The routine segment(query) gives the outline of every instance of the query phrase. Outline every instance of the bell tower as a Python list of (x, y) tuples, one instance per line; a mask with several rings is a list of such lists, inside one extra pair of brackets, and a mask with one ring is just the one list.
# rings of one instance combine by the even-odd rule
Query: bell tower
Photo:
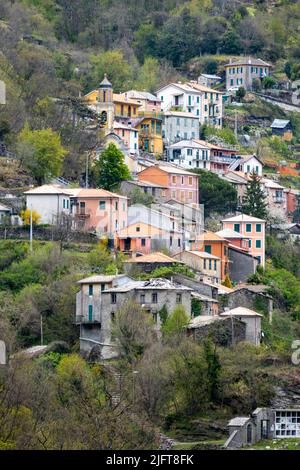
[(102, 82), (100, 83), (98, 92), (97, 103), (97, 110), (100, 116), (101, 127), (104, 128), (107, 134), (113, 131), (114, 115), (113, 89), (111, 84), (108, 79), (106, 73)]

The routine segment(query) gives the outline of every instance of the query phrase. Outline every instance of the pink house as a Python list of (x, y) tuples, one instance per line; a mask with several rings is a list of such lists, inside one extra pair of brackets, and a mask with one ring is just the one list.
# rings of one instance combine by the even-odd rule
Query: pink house
[(71, 213), (74, 217), (76, 226), (83, 228), (86, 230), (96, 230), (97, 233), (111, 236), (127, 226), (128, 208), (128, 199), (124, 196), (101, 189), (90, 189), (85, 189), (77, 190), (73, 196), (71, 196)]
[(253, 217), (245, 214), (241, 214), (224, 220), (222, 220), (223, 230), (229, 229), (239, 233), (248, 239), (249, 249), (249, 254), (255, 257), (258, 257), (260, 263), (264, 268), (265, 264), (265, 220)]
[(139, 150), (138, 129), (134, 128), (129, 125), (125, 123), (115, 121), (114, 124), (114, 132), (120, 137), (131, 154), (139, 154)]
[(141, 181), (146, 181), (158, 184), (167, 188), (166, 191), (166, 195), (167, 199), (177, 200), (177, 201), (190, 204), (199, 204), (199, 189), (198, 184), (199, 177), (197, 175), (178, 167), (172, 165), (158, 164), (147, 168), (139, 173), (137, 178)]

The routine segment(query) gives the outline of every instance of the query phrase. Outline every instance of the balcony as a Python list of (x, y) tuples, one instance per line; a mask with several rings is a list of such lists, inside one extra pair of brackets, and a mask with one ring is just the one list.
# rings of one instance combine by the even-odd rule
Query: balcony
[(76, 321), (75, 319), (76, 324), (100, 324), (101, 322), (100, 318), (100, 314), (94, 314), (90, 316), (88, 315), (76, 315)]
[(77, 211), (75, 214), (75, 218), (77, 218), (81, 220), (84, 220), (90, 217), (90, 213), (88, 213), (84, 211)]

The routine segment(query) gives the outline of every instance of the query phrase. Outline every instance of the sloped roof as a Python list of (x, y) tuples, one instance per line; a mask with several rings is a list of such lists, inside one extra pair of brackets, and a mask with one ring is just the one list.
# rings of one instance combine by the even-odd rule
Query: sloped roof
[(218, 235), (226, 239), (228, 238), (231, 239), (247, 239), (247, 237), (238, 232), (235, 231), (227, 228), (219, 231), (215, 233)]
[(271, 125), (270, 127), (273, 128), (284, 129), (290, 122), (289, 120), (275, 119)]
[(216, 79), (221, 80), (221, 77), (216, 75), (206, 74), (202, 74), (204, 73), (200, 74), (200, 76), (210, 79)]
[[(118, 238), (122, 239), (123, 238), (150, 238), (157, 235), (161, 235), (165, 233), (167, 233), (168, 232), (164, 230), (157, 227), (153, 225), (142, 222), (136, 222), (120, 230), (117, 234)], [(136, 229), (139, 228), (139, 231)]]
[(222, 242), (223, 241), (228, 241), (224, 239), (226, 238), (220, 237), (217, 233), (209, 231), (206, 231), (200, 235), (199, 241), (203, 240), (204, 241), (218, 241)]
[(172, 149), (188, 147), (191, 148), (195, 148), (208, 149), (209, 147), (199, 143), (200, 142), (194, 139), (190, 139), (192, 140), (182, 140), (175, 143), (169, 146), (171, 147), (168, 148)]
[(109, 283), (116, 279), (122, 278), (124, 277), (128, 277), (128, 276), (124, 274), (120, 274), (118, 275), (96, 275), (81, 279), (82, 280), (77, 281), (78, 284), (92, 284), (105, 283)]
[[(170, 164), (171, 165), (163, 164), (159, 164), (157, 165), (153, 165), (154, 168), (157, 168), (167, 173), (172, 174), (187, 175), (199, 178), (200, 177), (196, 174), (185, 170), (181, 168)], [(138, 175), (141, 173), (146, 171), (147, 170), (142, 170)]]
[(252, 316), (250, 317), (255, 317), (260, 316), (258, 317), (262, 317), (264, 316), (255, 311), (244, 307), (239, 307), (229, 310), (227, 310), (220, 314), (220, 316), (243, 316), (247, 317)]
[(225, 64), (225, 67), (232, 66), (245, 65), (260, 66), (264, 66), (271, 67), (271, 64), (270, 64), (266, 62), (261, 59), (254, 58), (250, 57), (241, 57), (241, 58), (235, 61)]
[(10, 212), (11, 210), (12, 209), (6, 206), (1, 203), (0, 204), (0, 211), (5, 211)]
[(134, 264), (143, 263), (171, 263), (169, 264), (182, 263), (178, 260), (170, 257), (160, 252), (155, 252), (153, 253), (133, 258), (124, 262), (129, 263), (136, 263)]
[(84, 188), (79, 190), (80, 191), (76, 193), (75, 197), (82, 198), (115, 198), (128, 199), (127, 197), (102, 189)]
[(211, 149), (220, 150), (220, 151), (224, 150), (229, 151), (236, 152), (236, 150), (232, 148), (224, 146), (223, 147), (219, 145), (211, 143), (201, 139), (194, 139), (195, 141), (201, 145), (202, 145)]
[[(220, 258), (209, 253), (195, 250), (185, 250), (186, 253), (189, 253), (193, 255), (201, 258), (204, 259), (220, 260)], [(181, 252), (176, 255), (177, 258), (177, 255), (180, 259), (180, 255), (185, 252)]]
[(228, 424), (228, 426), (242, 426), (247, 423), (250, 419), (250, 417), (238, 417), (231, 419)]
[(221, 94), (225, 94), (224, 93), (218, 90), (207, 87), (203, 85), (199, 84), (195, 82), (190, 81), (189, 83), (188, 81), (188, 86), (193, 87), (191, 88), (198, 90), (196, 91), (205, 92)]
[(265, 222), (265, 220), (250, 216), (246, 214), (242, 214), (235, 216), (227, 218), (228, 219), (223, 219), (222, 222)]
[(52, 184), (44, 184), (44, 185), (37, 187), (31, 189), (25, 192), (24, 193), (24, 194), (33, 195), (37, 194), (38, 195), (55, 195), (60, 194), (71, 195), (75, 195), (83, 188), (65, 188), (58, 185)]
[(129, 98), (127, 98), (121, 94), (118, 94), (114, 93), (113, 96), (113, 100), (114, 102), (118, 102), (126, 104), (131, 104), (137, 106), (141, 106), (141, 103), (133, 99)]
[(211, 324), (217, 321), (222, 321), (223, 319), (218, 316), (214, 315), (216, 316), (210, 315), (211, 316), (204, 315), (200, 315), (198, 316), (193, 318), (190, 322), (188, 326), (189, 329), (194, 329), (203, 326)]

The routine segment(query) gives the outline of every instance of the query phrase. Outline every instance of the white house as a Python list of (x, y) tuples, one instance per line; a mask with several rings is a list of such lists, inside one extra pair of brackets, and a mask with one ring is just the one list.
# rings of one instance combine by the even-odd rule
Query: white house
[(75, 196), (77, 192), (81, 191), (82, 188), (73, 189), (65, 188), (55, 185), (48, 185), (47, 184), (34, 188), (24, 193), (26, 197), (26, 207), (36, 211), (41, 216), (40, 223), (43, 224), (53, 224), (61, 214), (71, 214), (71, 205), (70, 200), (71, 196)]
[(230, 170), (237, 171), (239, 171), (245, 174), (248, 174), (255, 173), (259, 176), (262, 176), (263, 168), (263, 164), (259, 158), (255, 155), (254, 154), (252, 155), (242, 155), (240, 159), (238, 159), (230, 166)]
[(222, 103), (222, 92), (201, 85), (196, 82), (191, 81), (184, 84), (180, 82), (176, 83), (171, 83), (161, 88), (156, 92), (161, 101), (161, 111), (166, 112), (172, 110), (191, 113), (190, 114), (199, 118), (200, 125), (207, 124), (217, 127), (222, 127), (223, 106)]
[(194, 140), (182, 140), (169, 146), (167, 149), (168, 159), (173, 162), (185, 168), (192, 169), (198, 168), (210, 170), (210, 151), (209, 147), (202, 144), (198, 141), (193, 139)]
[(181, 140), (198, 139), (200, 134), (200, 127), (199, 118), (191, 113), (187, 112), (173, 111), (167, 111), (164, 113), (163, 130), (163, 139), (167, 147)]

